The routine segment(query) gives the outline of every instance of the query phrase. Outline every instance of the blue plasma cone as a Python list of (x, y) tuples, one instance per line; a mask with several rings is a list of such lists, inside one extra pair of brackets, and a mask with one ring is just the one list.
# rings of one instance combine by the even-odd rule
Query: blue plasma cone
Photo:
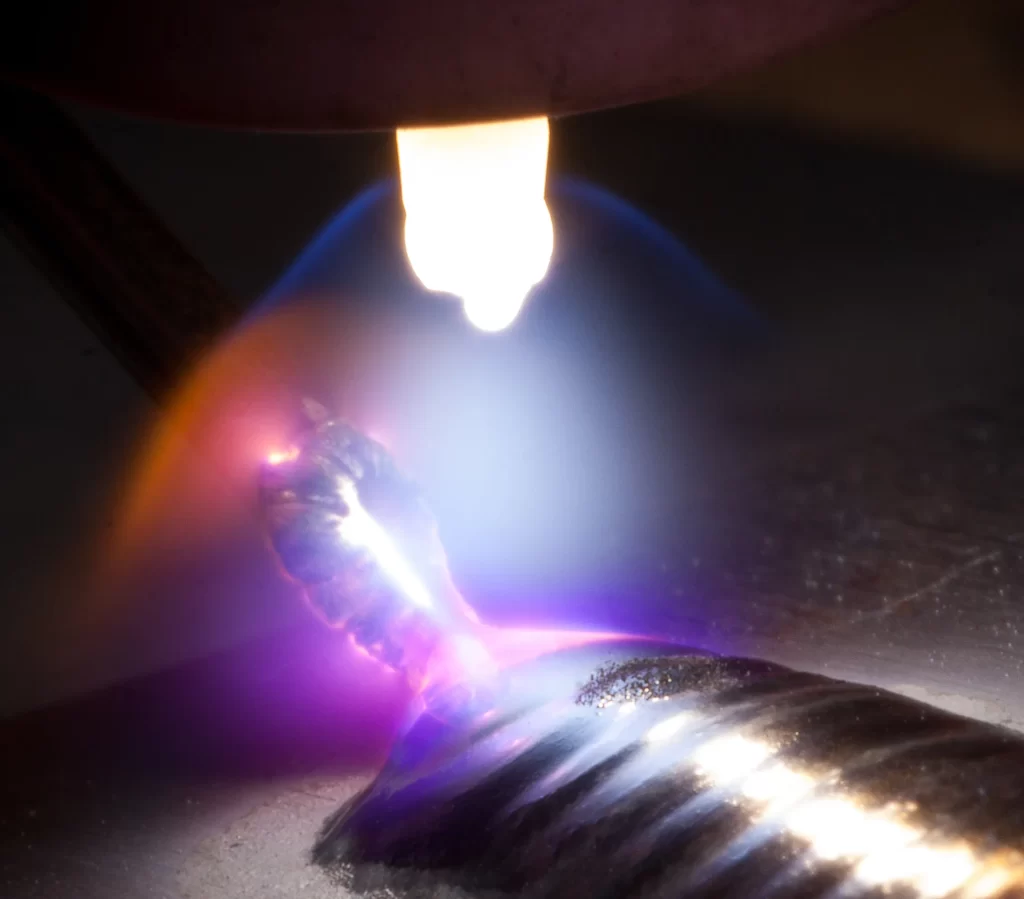
[(416, 439), (400, 460), (425, 491), (439, 522), (456, 582), (486, 618), (523, 624), (645, 631), (677, 585), (664, 584), (658, 541), (686, 545), (700, 524), (708, 418), (700, 408), (708, 383), (769, 343), (769, 330), (742, 296), (718, 279), (675, 235), (627, 202), (598, 187), (577, 180), (556, 179), (547, 192), (555, 227), (555, 251), (549, 271), (511, 328), (497, 335), (480, 334), (463, 319), (459, 303), (421, 288), (407, 264), (402, 243), (402, 208), (395, 181), (369, 187), (327, 223), (267, 296), (254, 316), (310, 299), (408, 323), (429, 333), (416, 360), (388, 359), (404, 385), (389, 410)]

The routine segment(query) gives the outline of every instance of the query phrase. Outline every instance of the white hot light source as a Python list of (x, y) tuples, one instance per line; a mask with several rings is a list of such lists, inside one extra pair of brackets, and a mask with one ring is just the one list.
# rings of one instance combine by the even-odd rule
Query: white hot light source
[(531, 289), (545, 277), (553, 249), (553, 225), (544, 197), (549, 137), (548, 119), (542, 117), (517, 121), (434, 128), (400, 129), (397, 134), (403, 203), (406, 211), (405, 248), (413, 271), (428, 290), (455, 294), (463, 301), (466, 318), (483, 331), (501, 331), (514, 321)]

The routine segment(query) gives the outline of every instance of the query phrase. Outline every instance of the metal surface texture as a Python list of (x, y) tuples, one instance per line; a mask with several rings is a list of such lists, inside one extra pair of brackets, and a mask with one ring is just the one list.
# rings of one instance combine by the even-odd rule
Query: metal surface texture
[(357, 647), (393, 671), (399, 672), (415, 687), (450, 681), (444, 660), (468, 642), (479, 645), (471, 632), (477, 621), (452, 583), (435, 522), (417, 486), (400, 472), (384, 446), (342, 421), (328, 419), (326, 409), (309, 399), (303, 403), (308, 423), (289, 450), (274, 454), (262, 467), (259, 491), (269, 539), (286, 574), (303, 586), (304, 596), (315, 613), (329, 626), (344, 630)]
[(899, 0), (716, 0), (644, 0), (628, 4), (615, 0), (531, 0), (514, 3), (443, 0), (427, 4), (406, 0), (366, 3), (311, 0), (282, 4), (268, 0), (190, 0), (141, 4), (120, 0), (86, 3), (45, 0), (21, 8), (17, 24), (4, 29), (0, 46), (0, 74), (41, 90), (142, 115), (211, 124), (268, 129), (360, 129), (573, 112), (640, 101), (682, 92), (900, 4)]
[(375, 783), (327, 824), (314, 855), (355, 892), (380, 897), (443, 895), (451, 887), (477, 895), (548, 897), (863, 897), (1020, 897), (1024, 891), (1024, 739), (1010, 731), (962, 718), (885, 691), (795, 671), (767, 662), (709, 656), (673, 646), (624, 642), (557, 653), (510, 671), (494, 706), (469, 712), (462, 722), (441, 722), (425, 714), (403, 739)]

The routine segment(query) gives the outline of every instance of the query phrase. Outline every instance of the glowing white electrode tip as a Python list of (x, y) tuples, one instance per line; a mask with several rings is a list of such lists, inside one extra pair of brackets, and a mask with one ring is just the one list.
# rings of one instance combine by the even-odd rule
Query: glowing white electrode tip
[(403, 203), (406, 211), (405, 240), (407, 256), (416, 275), (428, 290), (455, 294), (462, 299), (467, 318), (482, 331), (500, 331), (513, 323), (531, 289), (545, 277), (553, 249), (553, 224), (544, 198), (549, 134), (547, 118), (440, 128), (403, 129), (397, 132)]

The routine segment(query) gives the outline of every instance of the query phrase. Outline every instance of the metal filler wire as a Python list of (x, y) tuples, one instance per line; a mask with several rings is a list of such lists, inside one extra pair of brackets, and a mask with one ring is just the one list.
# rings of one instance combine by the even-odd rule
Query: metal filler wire
[(262, 509), (272, 547), (287, 575), (302, 585), (310, 607), (326, 624), (344, 631), (355, 646), (389, 668), (403, 675), (415, 689), (430, 695), (464, 680), (463, 673), (471, 667), (479, 676), (492, 669), (476, 616), (452, 584), (435, 522), (416, 485), (401, 473), (384, 447), (346, 423), (327, 419), (326, 411), (313, 401), (304, 403), (309, 426), (288, 449), (274, 453), (264, 463), (260, 488)]
[(491, 661), (487, 633), (453, 587), (432, 519), (413, 485), (399, 473), (383, 448), (348, 426), (316, 413), (307, 435), (265, 467), (262, 494), (271, 540), (287, 573), (303, 583), (313, 609), (381, 663), (402, 672), (426, 699), (374, 782), (327, 822), (314, 850), (315, 861), (331, 869), (347, 888), (375, 899), (440, 896), (618, 899), (906, 897), (910, 899), (1019, 899), (1024, 896), (1024, 737), (1009, 730), (963, 718), (877, 688), (844, 682), (758, 660), (717, 656), (681, 646), (625, 637), (562, 649), (501, 669)]

